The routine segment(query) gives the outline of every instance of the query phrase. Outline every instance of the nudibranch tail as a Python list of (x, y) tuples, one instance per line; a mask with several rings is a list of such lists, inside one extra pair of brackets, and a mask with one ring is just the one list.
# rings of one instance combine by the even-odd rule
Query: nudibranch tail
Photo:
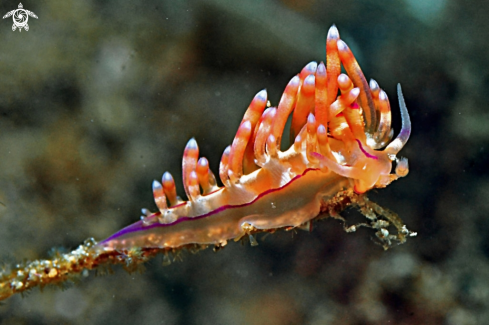
[[(158, 211), (152, 214), (144, 213), (143, 220), (125, 228), (98, 244), (106, 252), (138, 248), (175, 249), (189, 245), (212, 245), (223, 246), (230, 238), (235, 240), (260, 231), (274, 231), (278, 229), (308, 228), (312, 220), (335, 214), (345, 207), (344, 202), (361, 205), (357, 195), (375, 188), (385, 187), (397, 178), (405, 176), (409, 172), (407, 159), (395, 157), (409, 139), (411, 124), (400, 86), (398, 90), (402, 122), (401, 132), (395, 140), (388, 143), (392, 137), (390, 104), (387, 95), (373, 79), (368, 82), (348, 45), (340, 37), (335, 25), (330, 28), (326, 41), (326, 63), (309, 62), (287, 85), (277, 107), (268, 107), (268, 95), (265, 89), (257, 93), (245, 113), (232, 143), (224, 150), (219, 167), (219, 178), (224, 186), (218, 187), (206, 158), (200, 157), (197, 142), (192, 137), (185, 147), (182, 164), (183, 184), (188, 201), (181, 201), (176, 194), (174, 180), (168, 172), (164, 174), (161, 183), (153, 181), (153, 194)], [(369, 216), (370, 226), (380, 230), (377, 237), (386, 245), (395, 240), (402, 242), (407, 233), (397, 219), (388, 216), (400, 234), (385, 236), (386, 229)], [(281, 144), (285, 126), (291, 116), (290, 148), (282, 152)], [(395, 173), (391, 173), (393, 160), (397, 163)], [(341, 66), (345, 68), (346, 74), (341, 73)]]

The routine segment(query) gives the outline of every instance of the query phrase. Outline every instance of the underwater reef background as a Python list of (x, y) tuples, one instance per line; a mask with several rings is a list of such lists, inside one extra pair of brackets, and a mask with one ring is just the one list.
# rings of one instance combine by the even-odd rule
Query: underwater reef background
[[(244, 112), (256, 92), (267, 87), (272, 105), (276, 105), (287, 82), (309, 62), (325, 60), (325, 40), (328, 29), (334, 22), (355, 55), (367, 78), (375, 78), (390, 98), (396, 135), (401, 128), (395, 84), (401, 83), (413, 126), (412, 136), (400, 155), (409, 158), (410, 174), (386, 188), (369, 192), (370, 199), (397, 213), (418, 236), (386, 252), (372, 241), (375, 232), (367, 228), (348, 235), (336, 219), (316, 223), (312, 232), (280, 232), (266, 237), (258, 236), (259, 247), (232, 243), (215, 254), (211, 248), (194, 255), (187, 253), (170, 266), (163, 266), (161, 257), (149, 262), (143, 274), (129, 274), (118, 267), (87, 273), (65, 291), (55, 287), (34, 290), (25, 297), (15, 296), (0, 305), (0, 324), (387, 324), (489, 324), (489, 115), (487, 108), (489, 101), (489, 21), (486, 16), (489, 2), (455, 0), (404, 0), (382, 1), (365, 0), (237, 1), (212, 0), (190, 1), (152, 1), (136, 2), (110, 1), (29, 1), (22, 4), (40, 18), (29, 18), (30, 31), (12, 32), (12, 18), (0, 20), (0, 202), (0, 263), (46, 258), (52, 247), (70, 251), (91, 236), (99, 241), (138, 219), (142, 206), (155, 211), (150, 183), (168, 170), (174, 175), (181, 196), (181, 158), (186, 142), (194, 136), (215, 173), (224, 148), (231, 143)], [(17, 8), (18, 2), (1, 2), (0, 15)], [(360, 220), (353, 210), (344, 214), (353, 222)]]

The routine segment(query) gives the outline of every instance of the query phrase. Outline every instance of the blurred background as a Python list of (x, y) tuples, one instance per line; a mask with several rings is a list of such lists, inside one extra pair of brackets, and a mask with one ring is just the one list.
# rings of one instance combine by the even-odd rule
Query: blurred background
[[(147, 264), (144, 274), (128, 274), (118, 266), (110, 276), (93, 272), (66, 291), (55, 288), (35, 289), (24, 298), (15, 295), (0, 306), (0, 324), (450, 324), (489, 324), (489, 152), (489, 115), (486, 108), (489, 101), (488, 4), (480, 1), (444, 0), (341, 0), (269, 0), (265, 1), (183, 0), (175, 1), (27, 1), (22, 4), (40, 18), (29, 18), (30, 31), (12, 32), (12, 17), (0, 20), (0, 202), (0, 255), (5, 262), (46, 258), (53, 247), (71, 250), (91, 236), (100, 241), (119, 229), (138, 220), (142, 206), (155, 210), (150, 185), (166, 171), (173, 173), (181, 196), (181, 156), (186, 142), (194, 136), (215, 173), (223, 150), (231, 142), (248, 104), (256, 93), (266, 87), (272, 104), (276, 105), (287, 82), (309, 62), (325, 60), (325, 39), (330, 25), (337, 24), (341, 37), (350, 45), (367, 78), (375, 78), (390, 96), (396, 133), (401, 129), (395, 86), (401, 82), (414, 129), (402, 155), (409, 158), (410, 176), (368, 195), (372, 200), (398, 213), (419, 236), (386, 252), (372, 241), (374, 231), (366, 229), (347, 235), (336, 220), (320, 221), (311, 233), (280, 232), (265, 238), (258, 236), (259, 247), (232, 243), (216, 254), (209, 249), (164, 267), (160, 257)], [(0, 16), (18, 7), (17, 1), (2, 1)]]

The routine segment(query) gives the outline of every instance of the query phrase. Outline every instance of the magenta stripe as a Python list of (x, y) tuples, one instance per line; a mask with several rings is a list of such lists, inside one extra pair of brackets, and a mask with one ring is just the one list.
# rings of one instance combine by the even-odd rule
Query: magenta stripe
[(372, 155), (365, 151), (361, 143), (358, 139), (355, 139), (357, 142), (361, 151), (362, 151), (367, 158), (370, 158), (376, 160), (378, 159), (378, 157), (374, 155)]

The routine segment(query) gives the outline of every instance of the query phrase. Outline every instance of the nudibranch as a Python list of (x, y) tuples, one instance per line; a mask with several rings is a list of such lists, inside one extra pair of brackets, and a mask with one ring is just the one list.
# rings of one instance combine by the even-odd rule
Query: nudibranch
[[(382, 188), (408, 173), (408, 160), (396, 156), (407, 142), (411, 131), (411, 124), (400, 86), (397, 88), (403, 128), (392, 142), (391, 111), (388, 97), (375, 80), (367, 81), (349, 47), (339, 36), (337, 28), (333, 25), (329, 30), (326, 42), (326, 64), (313, 62), (308, 64), (288, 83), (277, 107), (269, 107), (266, 89), (257, 93), (245, 113), (232, 144), (225, 149), (220, 162), (219, 177), (224, 186), (219, 186), (206, 158), (200, 157), (197, 143), (194, 138), (188, 142), (183, 153), (183, 184), (188, 201), (178, 198), (172, 174), (164, 172), (161, 182), (155, 180), (152, 185), (154, 198), (158, 211), (151, 213), (145, 209), (140, 220), (97, 244), (104, 252), (123, 251), (140, 248), (175, 249), (191, 245), (206, 245), (224, 246), (228, 240), (249, 236), (253, 245), (256, 241), (251, 234), (262, 231), (272, 232), (278, 229), (309, 228), (312, 220), (323, 214), (332, 215), (336, 206), (353, 202), (364, 193), (374, 188)], [(282, 137), (286, 123), (291, 114), (291, 145), (287, 151), (280, 151)], [(377, 227), (379, 237), (388, 241), (390, 237), (385, 222)], [(399, 226), (401, 236), (412, 235), (404, 226)], [(397, 162), (395, 172), (391, 173), (393, 161)], [(397, 227), (400, 222), (390, 219)], [(341, 65), (346, 72), (341, 74)]]
[[(0, 300), (35, 287), (66, 281), (86, 270), (109, 264), (122, 264), (130, 271), (157, 254), (164, 252), (164, 263), (169, 262), (168, 252), (179, 254), (182, 248), (197, 250), (212, 245), (216, 248), (224, 247), (228, 240), (249, 239), (253, 246), (257, 243), (253, 235), (260, 232), (273, 232), (279, 229), (291, 230), (296, 228), (309, 230), (313, 221), (329, 217), (342, 220), (346, 231), (353, 232), (360, 226), (374, 227), (378, 239), (385, 249), (396, 243), (403, 243), (408, 236), (415, 236), (395, 214), (368, 200), (363, 193), (375, 188), (383, 188), (395, 180), (408, 174), (408, 159), (396, 157), (410, 137), (411, 124), (400, 86), (398, 92), (402, 123), (400, 134), (392, 141), (391, 112), (388, 97), (374, 79), (368, 83), (350, 49), (340, 37), (334, 24), (329, 30), (326, 43), (326, 64), (313, 62), (308, 64), (288, 83), (277, 107), (269, 107), (267, 93), (264, 89), (254, 97), (245, 114), (231, 145), (224, 150), (219, 167), (219, 177), (223, 185), (219, 187), (206, 158), (199, 158), (199, 147), (193, 138), (186, 145), (183, 155), (183, 184), (188, 201), (182, 201), (177, 195), (173, 177), (168, 172), (164, 173), (161, 182), (153, 181), (153, 193), (158, 212), (152, 213), (145, 209), (140, 220), (98, 243), (91, 238), (70, 253), (57, 253), (52, 260), (38, 260), (25, 264), (21, 263), (0, 271)], [(348, 206), (355, 206), (367, 218), (367, 222), (349, 226), (339, 213)], [(283, 131), (291, 114), (290, 136), (292, 144), (288, 150), (280, 151)], [(395, 160), (396, 170), (391, 174), (392, 164)], [(397, 230), (396, 234), (390, 232), (391, 225)], [(341, 65), (347, 73), (341, 74)]]

